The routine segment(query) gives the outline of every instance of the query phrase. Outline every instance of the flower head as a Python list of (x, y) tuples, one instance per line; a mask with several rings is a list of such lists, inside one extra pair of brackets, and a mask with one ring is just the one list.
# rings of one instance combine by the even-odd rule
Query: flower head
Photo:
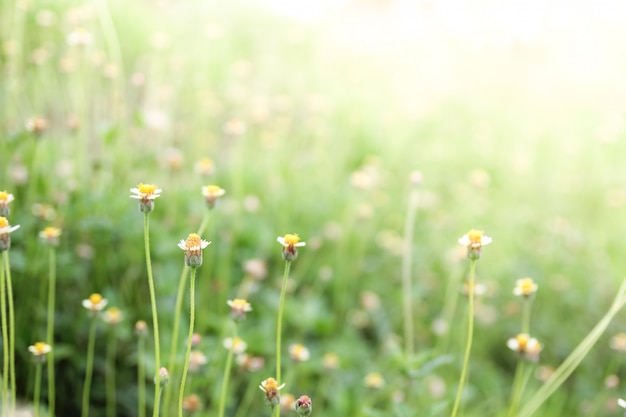
[(311, 414), (312, 410), (312, 402), (311, 398), (306, 395), (301, 395), (298, 399), (295, 404), (295, 407), (296, 411), (300, 416), (307, 417)]
[(139, 200), (139, 208), (141, 212), (146, 213), (151, 212), (154, 208), (154, 200), (159, 197), (162, 190), (153, 184), (145, 184), (141, 183), (135, 188), (131, 188), (130, 192), (134, 194), (129, 197)]
[(199, 370), (201, 366), (208, 363), (208, 359), (204, 353), (198, 350), (194, 350), (190, 352), (189, 361), (189, 371), (194, 372)]
[(39, 116), (34, 116), (27, 121), (25, 126), (27, 130), (35, 135), (39, 136), (39, 135), (43, 134), (48, 127), (48, 120), (43, 117)]
[(626, 352), (626, 333), (624, 333), (620, 332), (611, 337), (609, 344), (610, 348), (616, 351), (621, 352)]
[(19, 229), (19, 225), (14, 226), (10, 226), (8, 220), (4, 217), (0, 217), (0, 252), (6, 251), (6, 250), (10, 249), (11, 244), (10, 233), (14, 232), (15, 230)]
[(208, 246), (211, 242), (206, 241), (200, 238), (200, 236), (194, 233), (191, 233), (186, 240), (181, 240), (178, 247), (185, 251), (185, 264), (192, 268), (196, 268), (202, 264), (202, 250)]
[(7, 217), (10, 215), (10, 209), (9, 205), (13, 200), (14, 202), (14, 196), (11, 194), (5, 191), (0, 191), (0, 216)]
[(144, 320), (140, 320), (136, 322), (135, 327), (135, 334), (140, 337), (146, 337), (148, 334), (148, 328), (147, 324)]
[(538, 285), (534, 282), (532, 278), (524, 278), (516, 280), (516, 285), (512, 293), (517, 296), (522, 296), (528, 298), (534, 294), (538, 290)]
[(476, 229), (471, 229), (468, 233), (461, 237), (458, 241), (459, 243), (467, 248), (467, 254), (468, 258), (474, 260), (479, 259), (481, 253), (482, 247), (491, 243), (492, 242), (492, 238), (484, 235), (484, 232)]
[(109, 300), (104, 299), (101, 294), (97, 293), (92, 293), (89, 298), (82, 301), (83, 307), (89, 310), (92, 315), (97, 315), (101, 311), (102, 311), (107, 304)]
[(237, 355), (236, 360), (237, 364), (244, 369), (248, 371), (253, 372), (263, 369), (265, 361), (264, 361), (263, 357), (258, 357), (247, 355), (249, 354), (244, 354), (246, 353)]
[(308, 349), (304, 345), (300, 344), (291, 344), (289, 347), (289, 352), (291, 359), (295, 362), (300, 362), (307, 361), (310, 357), (310, 353)]
[(278, 237), (277, 240), (283, 247), (283, 251), (282, 253), (283, 259), (289, 262), (295, 260), (298, 254), (297, 247), (302, 247), (307, 244), (304, 242), (300, 242), (300, 237), (296, 234), (287, 234), (282, 237)]
[(207, 204), (209, 208), (213, 208), (219, 198), (225, 194), (225, 190), (220, 187), (216, 185), (208, 185), (202, 187), (202, 193), (205, 198)]
[[(163, 367), (161, 367), (159, 371), (160, 383), (161, 388), (166, 387), (169, 382), (170, 378), (167, 368)], [(155, 385), (156, 383), (156, 375), (155, 377)]]
[(232, 349), (234, 354), (240, 354), (244, 353), (247, 347), (247, 345), (245, 341), (238, 337), (234, 337), (236, 338), (228, 338), (224, 339), (223, 344), (223, 345), (226, 349), (230, 350)]
[(107, 323), (113, 325), (119, 324), (122, 320), (123, 319), (123, 315), (120, 309), (116, 307), (112, 307), (105, 311), (105, 312), (103, 316), (103, 320)]
[(54, 227), (47, 227), (39, 233), (39, 237), (41, 238), (43, 242), (49, 245), (54, 247), (58, 246), (59, 242), (59, 238), (62, 233), (61, 229)]
[(44, 342), (38, 342), (33, 345), (29, 346), (28, 349), (33, 355), (33, 356), (37, 361), (41, 361), (41, 362), (45, 361), (46, 355), (52, 350), (51, 346)]
[(200, 410), (202, 407), (202, 405), (200, 397), (196, 394), (190, 394), (190, 395), (184, 398), (183, 399), (183, 409), (189, 413), (193, 413)]
[(252, 311), (251, 305), (244, 299), (236, 299), (232, 300), (228, 300), (227, 303), (231, 308), (231, 317), (235, 320), (240, 320), (245, 319), (246, 312)]
[[(619, 406), (626, 409), (626, 400), (625, 400), (621, 398), (620, 397), (617, 401)], [(626, 411), (625, 414), (626, 416)]]
[(366, 375), (364, 381), (366, 387), (374, 389), (379, 389), (383, 387), (385, 383), (383, 376), (379, 373), (377, 372), (373, 372)]
[(209, 158), (205, 157), (197, 161), (194, 168), (196, 172), (204, 176), (211, 176), (214, 172), (215, 169), (213, 161)]
[(523, 358), (536, 362), (539, 358), (539, 354), (543, 347), (538, 341), (537, 339), (531, 337), (525, 333), (521, 333), (512, 338), (507, 341), (507, 345), (510, 349), (519, 353)]
[(273, 408), (280, 403), (280, 396), (278, 392), (281, 389), (285, 386), (284, 382), (280, 387), (275, 379), (270, 377), (263, 381), (259, 387), (265, 394), (265, 402)]

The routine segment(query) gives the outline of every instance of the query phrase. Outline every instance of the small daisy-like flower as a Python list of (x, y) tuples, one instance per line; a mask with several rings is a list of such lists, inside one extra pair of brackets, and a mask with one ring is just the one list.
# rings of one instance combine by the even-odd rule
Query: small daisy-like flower
[(257, 357), (249, 355), (244, 353), (237, 355), (236, 360), (237, 364), (244, 369), (250, 372), (254, 372), (263, 369), (265, 363), (263, 357)]
[(119, 324), (122, 320), (123, 319), (123, 315), (120, 309), (116, 307), (112, 307), (105, 311), (103, 315), (103, 320), (107, 323), (113, 325)]
[(95, 315), (102, 311), (107, 304), (109, 300), (104, 299), (101, 294), (97, 293), (92, 293), (89, 298), (82, 301), (83, 307), (89, 310), (91, 314)]
[(624, 333), (620, 332), (611, 337), (609, 344), (610, 348), (616, 351), (621, 352), (626, 352), (626, 333)]
[(295, 362), (301, 362), (309, 360), (310, 356), (310, 352), (304, 345), (300, 344), (291, 344), (289, 347), (289, 352), (291, 359)]
[[(617, 401), (618, 405), (622, 408), (626, 409), (626, 400), (619, 398)], [(626, 411), (624, 415), (626, 416)]]
[[(485, 294), (487, 290), (487, 288), (484, 284), (475, 282), (473, 287), (473, 291), (472, 291), (474, 296), (480, 296)], [(465, 296), (469, 296), (470, 290), (470, 286), (469, 281), (466, 281), (463, 286), (462, 290)]]
[(85, 46), (91, 44), (93, 41), (93, 35), (89, 32), (83, 28), (76, 28), (67, 36), (66, 41), (68, 45), (73, 46)]
[(202, 408), (202, 404), (200, 398), (197, 394), (190, 394), (190, 395), (184, 398), (183, 399), (183, 404), (182, 402), (183, 409), (189, 413), (193, 413), (200, 410)]
[(251, 306), (245, 299), (236, 299), (232, 300), (228, 300), (227, 303), (231, 308), (231, 317), (235, 320), (240, 320), (245, 319), (246, 313), (253, 310)]
[[(163, 367), (161, 367), (159, 371), (160, 383), (161, 388), (165, 387), (169, 383), (170, 377), (167, 368)], [(155, 381), (155, 385), (156, 383), (156, 375), (154, 379)]]
[(48, 120), (40, 116), (36, 116), (29, 119), (26, 123), (26, 130), (38, 136), (42, 134), (47, 130), (48, 126)]
[(205, 198), (207, 204), (209, 208), (213, 208), (219, 198), (225, 194), (225, 190), (220, 187), (216, 185), (208, 185), (202, 187), (202, 193)]
[(215, 170), (213, 161), (209, 158), (204, 157), (206, 158), (202, 158), (198, 161), (196, 163), (194, 168), (196, 172), (202, 175), (207, 177), (211, 176), (214, 172), (214, 170)]
[(10, 214), (10, 209), (9, 205), (13, 200), (14, 202), (14, 196), (11, 194), (5, 191), (0, 191), (0, 216), (4, 217), (8, 217)]
[(322, 361), (324, 368), (328, 370), (333, 369), (337, 369), (339, 365), (339, 360), (338, 356), (334, 353), (330, 352), (332, 353), (327, 353), (323, 356)]
[(10, 226), (8, 220), (4, 217), (0, 217), (0, 253), (10, 249), (11, 244), (10, 233), (14, 232), (15, 230), (19, 229), (19, 225), (14, 226)]
[(230, 350), (232, 349), (234, 354), (238, 355), (244, 353), (247, 347), (247, 345), (245, 341), (238, 337), (233, 338), (228, 338), (224, 339), (223, 344), (223, 345), (226, 349)]
[(289, 393), (284, 393), (280, 398), (280, 409), (286, 412), (293, 411), (295, 410), (295, 403), (296, 399), (294, 395)]
[(200, 367), (208, 363), (208, 358), (201, 351), (195, 350), (190, 352), (188, 369), (193, 372), (198, 371)]
[(141, 212), (146, 213), (151, 212), (154, 208), (154, 200), (159, 197), (162, 190), (153, 184), (145, 184), (141, 183), (135, 188), (131, 188), (130, 192), (134, 194), (129, 197), (139, 200), (139, 208)]
[(385, 383), (384, 379), (381, 374), (376, 372), (372, 372), (372, 373), (367, 374), (364, 379), (365, 386), (369, 388), (375, 389), (379, 389), (383, 387)]
[(536, 362), (539, 358), (539, 354), (543, 347), (536, 338), (532, 338), (527, 333), (521, 333), (512, 338), (507, 341), (507, 345), (510, 349), (519, 353), (523, 358)]
[(283, 247), (283, 251), (282, 253), (283, 259), (289, 262), (295, 260), (298, 254), (297, 247), (302, 247), (307, 244), (304, 242), (300, 242), (300, 237), (296, 234), (287, 234), (283, 237), (278, 237), (277, 240)]
[(517, 296), (522, 296), (528, 298), (534, 294), (538, 290), (538, 285), (534, 282), (532, 278), (524, 278), (516, 280), (516, 285), (512, 293)]
[(285, 385), (284, 383), (279, 386), (276, 380), (270, 377), (263, 381), (259, 387), (265, 394), (265, 402), (273, 408), (280, 403), (280, 396), (278, 391), (282, 389)]
[(33, 355), (34, 360), (37, 362), (45, 362), (47, 354), (52, 350), (51, 346), (44, 342), (38, 342), (33, 345), (29, 346), (28, 349)]
[(311, 414), (312, 410), (312, 402), (311, 398), (306, 395), (301, 395), (298, 399), (295, 404), (295, 407), (296, 411), (300, 416), (307, 417)]
[(140, 320), (136, 322), (135, 327), (135, 334), (140, 337), (146, 337), (148, 334), (148, 328), (147, 324), (144, 320)]
[(185, 264), (191, 268), (195, 268), (201, 266), (202, 262), (202, 250), (208, 246), (211, 242), (206, 241), (200, 238), (200, 236), (194, 233), (191, 233), (186, 240), (181, 240), (178, 247), (185, 251)]
[(43, 242), (49, 245), (54, 247), (58, 246), (59, 242), (59, 238), (62, 233), (61, 229), (54, 227), (47, 227), (39, 233), (39, 237), (41, 238)]
[(468, 233), (461, 237), (458, 241), (459, 243), (467, 248), (467, 255), (469, 259), (475, 260), (480, 258), (482, 247), (491, 243), (492, 242), (492, 238), (484, 235), (484, 232), (476, 229), (471, 229)]

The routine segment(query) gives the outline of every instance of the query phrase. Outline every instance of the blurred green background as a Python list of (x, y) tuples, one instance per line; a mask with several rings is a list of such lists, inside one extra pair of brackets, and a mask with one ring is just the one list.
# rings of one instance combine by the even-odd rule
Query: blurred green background
[[(151, 217), (151, 245), (165, 359), (169, 352), (173, 311), (183, 257), (176, 243), (198, 228), (206, 209), (200, 187), (214, 182), (226, 190), (203, 237), (212, 241), (198, 276), (196, 331), (204, 336), (199, 348), (210, 360), (188, 382), (188, 393), (198, 393), (205, 407), (197, 415), (215, 414), (226, 352), (221, 343), (229, 330), (227, 300), (235, 297), (244, 282), (255, 281), (248, 298), (254, 309), (238, 330), (252, 355), (266, 359), (262, 370), (234, 369), (227, 416), (267, 416), (258, 384), (273, 374), (274, 332), (283, 263), (276, 236), (297, 232), (307, 244), (292, 268), (284, 325), (284, 344), (302, 343), (312, 352), (309, 362), (290, 363), (285, 350), (285, 392), (313, 397), (315, 415), (389, 416), (446, 415), (456, 392), (465, 337), (465, 297), (461, 297), (446, 335), (435, 332), (447, 294), (461, 289), (469, 264), (456, 240), (471, 228), (480, 228), (495, 239), (478, 263), (477, 280), (488, 288), (479, 301), (465, 415), (505, 415), (517, 359), (505, 342), (519, 331), (520, 303), (511, 293), (516, 279), (530, 275), (540, 286), (532, 311), (531, 333), (544, 344), (538, 369), (526, 390), (530, 395), (605, 313), (624, 273), (626, 185), (625, 96), (626, 45), (625, 10), (619, 2), (373, 1), (320, 2), (174, 1), (8, 1), (1, 5), (0, 188), (15, 194), (10, 223), (21, 225), (10, 252), (15, 290), (19, 399), (31, 399), (34, 374), (27, 346), (45, 337), (47, 254), (37, 235), (48, 224), (64, 229), (59, 249), (56, 341), (58, 415), (78, 414), (89, 319), (80, 301), (99, 291), (125, 314), (118, 328), (117, 382), (118, 416), (136, 416), (136, 319), (151, 320), (143, 247), (142, 215), (127, 191), (141, 182), (157, 184), (164, 190)], [(615, 415), (624, 375), (623, 353), (609, 348), (610, 336), (624, 330), (622, 314), (581, 366), (536, 415)], [(412, 252), (417, 358), (405, 358), (402, 346), (401, 254), (411, 172), (422, 173)], [(104, 360), (97, 361), (92, 392), (92, 416), (104, 415)], [(95, 358), (104, 358), (106, 334), (113, 330), (101, 325)], [(378, 371), (386, 382), (378, 389), (365, 386), (364, 377)], [(255, 279), (245, 265), (258, 259), (267, 271)], [(338, 355), (338, 368), (329, 370), (322, 361), (327, 352)], [(212, 160), (212, 169), (202, 172), (201, 158)], [(31, 123), (46, 121), (40, 133)]]

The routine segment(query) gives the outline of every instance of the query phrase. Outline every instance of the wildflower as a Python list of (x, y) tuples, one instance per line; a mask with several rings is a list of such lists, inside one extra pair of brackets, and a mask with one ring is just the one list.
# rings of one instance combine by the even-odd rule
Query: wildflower
[[(473, 286), (473, 290), (472, 292), (474, 296), (478, 296), (486, 294), (487, 288), (484, 284), (475, 282)], [(467, 280), (464, 284), (462, 291), (463, 291), (464, 295), (469, 296), (470, 290), (470, 284)]]
[(190, 353), (189, 361), (189, 365), (188, 369), (193, 372), (198, 371), (202, 365), (208, 364), (208, 360), (206, 356), (201, 351), (195, 350)]
[(521, 333), (512, 338), (507, 341), (507, 345), (510, 349), (519, 353), (522, 357), (530, 360), (534, 362), (538, 361), (539, 354), (543, 347), (536, 338), (531, 338), (527, 333)]
[(189, 413), (193, 413), (200, 410), (202, 406), (200, 398), (197, 394), (191, 394), (183, 399), (183, 409)]
[(323, 365), (325, 369), (334, 369), (338, 368), (339, 364), (339, 360), (338, 356), (334, 353), (326, 353), (323, 357), (322, 359)]
[(264, 365), (264, 359), (261, 357), (255, 357), (244, 353), (237, 355), (236, 360), (238, 365), (244, 369), (250, 372), (254, 372), (263, 369)]
[(119, 324), (122, 320), (123, 319), (123, 315), (120, 309), (116, 307), (112, 307), (105, 311), (105, 312), (103, 316), (103, 320), (107, 323), (113, 325)]
[(308, 349), (304, 345), (300, 344), (291, 344), (289, 347), (289, 352), (291, 359), (295, 362), (300, 362), (307, 361), (310, 357), (310, 353)]
[(209, 158), (204, 157), (195, 163), (194, 169), (197, 173), (201, 174), (201, 175), (209, 177), (210, 176), (214, 173), (214, 165), (213, 161)]
[(611, 338), (609, 344), (611, 349), (612, 349), (619, 352), (626, 352), (626, 333), (619, 332), (612, 337)]
[(135, 334), (140, 337), (146, 337), (148, 333), (148, 329), (147, 324), (144, 320), (140, 320), (136, 322), (135, 327)]
[(44, 133), (48, 126), (48, 120), (40, 116), (36, 116), (29, 119), (26, 123), (26, 130), (38, 136)]
[(202, 265), (202, 250), (208, 246), (211, 242), (206, 241), (200, 238), (200, 236), (194, 233), (190, 233), (187, 240), (181, 240), (178, 247), (185, 251), (185, 264), (191, 268), (195, 268)]
[(43, 220), (50, 221), (55, 219), (56, 215), (56, 210), (51, 206), (46, 204), (34, 203), (31, 209), (32, 214), (37, 217)]
[[(619, 406), (626, 409), (626, 400), (625, 400), (621, 398), (619, 398), (618, 401), (617, 400)], [(626, 417), (626, 412), (624, 414)]]
[(199, 345), (202, 339), (202, 336), (198, 333), (193, 333), (192, 337), (191, 341), (192, 339), (191, 345), (192, 343), (192, 347), (195, 347)]
[(295, 396), (289, 393), (286, 393), (280, 396), (280, 404), (281, 410), (288, 412), (289, 411), (295, 410), (295, 403), (296, 399)]
[(480, 258), (481, 251), (483, 246), (490, 244), (493, 238), (483, 235), (484, 232), (476, 229), (471, 229), (468, 233), (461, 237), (458, 241), (460, 244), (467, 247), (467, 257), (472, 260), (476, 260)]
[(251, 305), (244, 299), (236, 299), (232, 300), (228, 300), (227, 303), (231, 308), (231, 316), (235, 321), (245, 319), (246, 312), (252, 311)]
[(10, 234), (16, 230), (21, 226), (17, 225), (11, 227), (8, 221), (5, 217), (0, 217), (0, 252), (6, 251), (6, 250), (10, 249), (11, 243)]
[(291, 262), (297, 258), (298, 253), (296, 248), (305, 246), (307, 244), (304, 242), (300, 242), (300, 237), (296, 234), (287, 234), (283, 237), (278, 237), (277, 240), (283, 247), (282, 255), (284, 260)]
[(232, 349), (234, 354), (241, 354), (246, 351), (247, 346), (246, 342), (241, 339), (242, 338), (237, 337), (233, 338), (228, 338), (224, 339), (223, 344), (224, 347), (229, 350)]
[(369, 388), (375, 389), (379, 389), (383, 387), (385, 382), (384, 379), (381, 374), (376, 372), (372, 372), (372, 373), (367, 374), (364, 379), (365, 386)]
[(145, 184), (141, 183), (135, 188), (131, 188), (130, 192), (134, 194), (129, 197), (139, 199), (139, 208), (141, 212), (146, 213), (151, 212), (154, 208), (154, 200), (159, 197), (162, 190), (153, 184)]
[(213, 208), (219, 198), (225, 194), (225, 190), (220, 187), (216, 185), (209, 185), (202, 187), (202, 193), (205, 198), (207, 204), (209, 208)]
[[(169, 379), (170, 379), (168, 370), (164, 367), (161, 367), (159, 371), (160, 383), (161, 388), (165, 387), (169, 383)], [(156, 375), (154, 379), (156, 385)]]
[(243, 268), (245, 272), (257, 280), (261, 280), (265, 278), (267, 274), (267, 266), (265, 261), (261, 259), (250, 259), (246, 261), (245, 260)]
[(516, 280), (516, 285), (512, 293), (517, 296), (523, 296), (526, 298), (528, 298), (534, 294), (538, 290), (538, 285), (534, 282), (532, 278), (524, 278)]
[(43, 242), (49, 245), (54, 247), (58, 246), (59, 242), (59, 238), (62, 233), (60, 228), (53, 227), (47, 227), (39, 233), (39, 237), (43, 240)]
[(38, 361), (44, 362), (47, 354), (52, 350), (51, 346), (43, 342), (38, 342), (28, 347), (28, 350), (32, 353), (35, 360)]
[(295, 407), (296, 411), (300, 416), (307, 417), (311, 414), (312, 410), (312, 402), (311, 398), (306, 395), (303, 395), (299, 397), (299, 398), (296, 402)]
[(281, 389), (285, 386), (284, 382), (280, 387), (275, 379), (270, 377), (263, 381), (259, 387), (265, 394), (265, 402), (273, 408), (280, 403), (280, 396), (278, 392)]
[(10, 215), (10, 210), (9, 203), (13, 202), (15, 197), (11, 194), (4, 191), (0, 191), (0, 216), (7, 217)]
[(83, 28), (76, 28), (67, 36), (66, 41), (68, 45), (73, 46), (85, 46), (91, 44), (93, 40), (93, 35), (89, 32)]
[(100, 311), (104, 309), (108, 302), (108, 300), (104, 299), (100, 293), (92, 293), (89, 298), (82, 301), (83, 307), (89, 310), (92, 315), (97, 315)]

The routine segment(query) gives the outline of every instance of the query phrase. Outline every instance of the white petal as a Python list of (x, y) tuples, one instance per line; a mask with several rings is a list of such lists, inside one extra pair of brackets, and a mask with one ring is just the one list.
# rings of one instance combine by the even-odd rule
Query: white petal
[(492, 238), (487, 236), (482, 236), (481, 239), (481, 243), (483, 246), (486, 245), (490, 244), (492, 242)]
[(517, 351), (519, 350), (519, 344), (516, 338), (510, 338), (507, 342), (507, 346), (512, 350)]
[(619, 398), (618, 401), (617, 400), (619, 406), (623, 408), (626, 408), (626, 401), (623, 399)]
[(92, 309), (93, 305), (90, 300), (87, 299), (82, 301), (82, 306), (88, 309)]
[(188, 249), (186, 247), (185, 240), (181, 240), (177, 246), (181, 249), (184, 250)]
[(458, 239), (458, 243), (464, 246), (468, 246), (471, 242), (470, 243), (469, 237), (466, 233), (465, 235)]
[(284, 237), (280, 236), (282, 237), (278, 237), (277, 240), (281, 245), (285, 246), (285, 241)]

